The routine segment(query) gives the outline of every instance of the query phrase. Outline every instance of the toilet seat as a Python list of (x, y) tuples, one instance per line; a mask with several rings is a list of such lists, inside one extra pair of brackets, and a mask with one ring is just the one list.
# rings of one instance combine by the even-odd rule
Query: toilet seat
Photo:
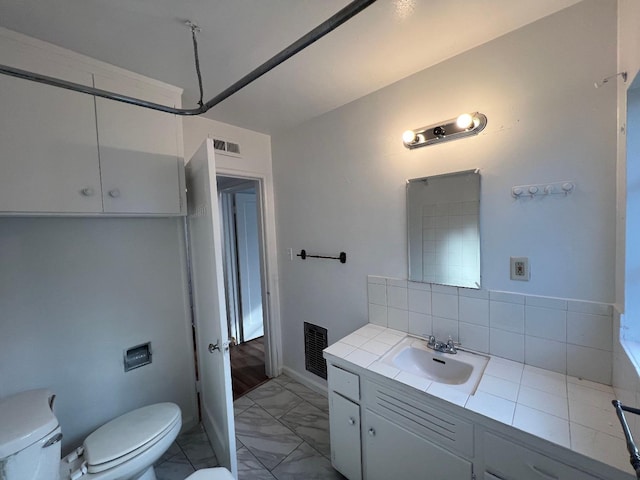
[(218, 467), (216, 468), (210, 468), (199, 470), (188, 476), (185, 480), (234, 480), (234, 478), (226, 468)]
[(105, 424), (89, 435), (83, 443), (84, 455), (88, 473), (99, 473), (115, 467), (147, 450), (164, 437), (181, 419), (180, 407), (172, 403), (160, 403), (137, 409), (121, 416)]

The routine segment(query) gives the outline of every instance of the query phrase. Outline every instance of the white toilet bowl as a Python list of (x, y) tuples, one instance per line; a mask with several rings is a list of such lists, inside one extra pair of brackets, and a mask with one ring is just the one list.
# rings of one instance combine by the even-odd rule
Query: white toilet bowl
[(60, 460), (60, 441), (62, 437), (59, 424), (52, 411), (54, 395), (46, 390), (31, 390), (0, 400), (0, 460), (0, 470), (4, 475), (3, 480), (50, 480), (54, 479), (65, 480), (156, 480), (153, 465), (171, 445), (179, 433), (182, 423), (180, 408), (172, 403), (161, 403), (143, 407), (118, 417), (99, 428), (87, 437), (81, 447)]
[(226, 468), (218, 467), (216, 468), (210, 468), (199, 470), (188, 476), (185, 480), (234, 480), (234, 478), (230, 472)]

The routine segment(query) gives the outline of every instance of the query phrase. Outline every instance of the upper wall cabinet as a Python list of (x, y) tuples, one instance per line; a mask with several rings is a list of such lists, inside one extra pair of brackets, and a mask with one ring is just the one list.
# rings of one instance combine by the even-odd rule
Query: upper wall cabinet
[[(103, 192), (104, 213), (117, 213), (180, 214), (183, 210), (184, 181), (182, 175), (182, 162), (178, 155), (178, 137), (176, 133), (179, 119), (172, 115), (96, 97), (96, 112)], [(95, 88), (111, 91), (167, 105), (170, 99), (152, 92), (132, 80), (127, 82), (95, 75)]]
[[(0, 214), (18, 215), (22, 214), (160, 216), (184, 215), (186, 211), (183, 159), (181, 153), (181, 121), (175, 116), (32, 82), (0, 75)], [(20, 68), (164, 104), (175, 104), (176, 92), (163, 96), (161, 87), (124, 75), (121, 71), (89, 73), (86, 65), (77, 66), (70, 58), (60, 55), (51, 55), (44, 49), (5, 39), (0, 34), (0, 62)]]
[[(63, 212), (98, 213), (102, 211), (102, 201), (100, 197), (100, 171), (97, 146), (94, 101), (90, 96), (11, 77), (0, 75), (0, 206), (0, 212)], [(45, 57), (31, 56), (32, 62), (27, 62), (25, 53), (10, 42), (0, 42), (0, 59), (18, 68), (32, 69), (36, 61), (39, 72), (83, 84), (92, 85), (92, 74), (72, 70), (54, 64)]]

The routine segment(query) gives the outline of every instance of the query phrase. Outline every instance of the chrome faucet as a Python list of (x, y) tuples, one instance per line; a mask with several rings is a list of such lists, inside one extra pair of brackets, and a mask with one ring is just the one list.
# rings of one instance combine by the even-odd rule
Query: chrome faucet
[(454, 342), (450, 335), (447, 342), (440, 341), (436, 339), (432, 334), (427, 339), (427, 347), (439, 352), (453, 354), (457, 354), (457, 346), (460, 346), (460, 343)]

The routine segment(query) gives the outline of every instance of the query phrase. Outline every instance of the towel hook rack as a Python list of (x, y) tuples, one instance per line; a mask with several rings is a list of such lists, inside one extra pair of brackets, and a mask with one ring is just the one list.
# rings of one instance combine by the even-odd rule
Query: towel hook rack
[(312, 254), (307, 253), (303, 248), (297, 256), (304, 260), (308, 258), (333, 259), (338, 260), (342, 263), (346, 263), (346, 252), (340, 252), (339, 256), (331, 256)]

